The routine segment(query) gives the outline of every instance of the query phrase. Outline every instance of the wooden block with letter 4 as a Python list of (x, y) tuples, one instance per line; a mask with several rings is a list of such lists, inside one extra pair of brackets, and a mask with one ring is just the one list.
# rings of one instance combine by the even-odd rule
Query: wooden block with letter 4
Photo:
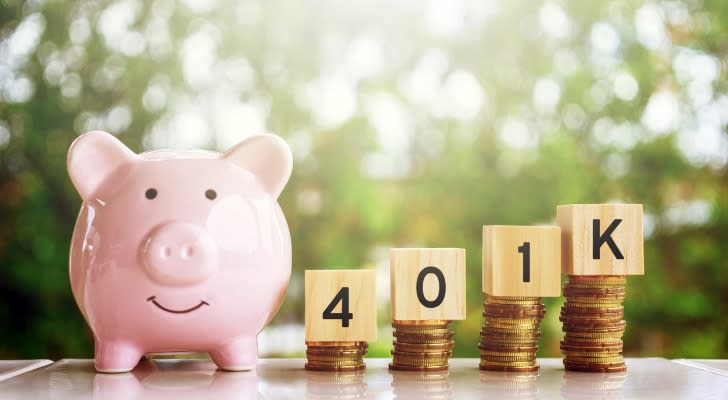
[(641, 204), (577, 204), (557, 206), (557, 219), (562, 231), (562, 252), (563, 272), (569, 275), (598, 275), (607, 276), (644, 275), (643, 254), (643, 208)]
[(305, 327), (306, 341), (376, 341), (377, 333), (376, 270), (306, 270), (305, 275)]
[(391, 301), (393, 320), (465, 320), (466, 312), (465, 263), (465, 249), (449, 248), (432, 248), (390, 249)]
[(560, 283), (561, 271), (561, 261), (560, 228), (555, 226), (483, 226), (483, 289), (484, 293), (495, 296), (536, 297), (557, 297), (561, 295)]

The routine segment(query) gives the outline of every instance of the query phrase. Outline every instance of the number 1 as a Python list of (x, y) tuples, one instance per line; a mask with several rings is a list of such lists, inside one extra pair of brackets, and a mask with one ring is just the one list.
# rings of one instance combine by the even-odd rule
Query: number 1
[[(353, 313), (349, 312), (349, 287), (342, 287), (323, 312), (322, 317), (324, 319), (341, 319), (341, 326), (346, 328), (349, 327), (349, 322), (353, 317)], [(340, 301), (342, 304), (342, 308), (340, 313), (332, 312)]]
[(522, 246), (518, 247), (518, 252), (523, 254), (523, 282), (530, 282), (530, 242), (524, 242)]

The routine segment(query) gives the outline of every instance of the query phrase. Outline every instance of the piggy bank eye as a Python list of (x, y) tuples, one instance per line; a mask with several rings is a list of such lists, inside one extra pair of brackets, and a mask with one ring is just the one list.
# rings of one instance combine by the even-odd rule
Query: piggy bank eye
[(217, 196), (217, 194), (215, 190), (209, 189), (205, 192), (205, 197), (210, 200), (214, 200)]
[(152, 200), (150, 199), (154, 199), (157, 195), (158, 194), (156, 189), (152, 188), (150, 188), (146, 190), (145, 195), (146, 198)]

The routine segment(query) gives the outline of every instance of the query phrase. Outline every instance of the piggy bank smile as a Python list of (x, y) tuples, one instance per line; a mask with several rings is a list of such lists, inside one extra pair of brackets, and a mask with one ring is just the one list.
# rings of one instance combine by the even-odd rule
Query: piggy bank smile
[(203, 300), (200, 300), (199, 304), (189, 308), (185, 309), (173, 309), (166, 307), (161, 304), (156, 300), (156, 296), (150, 296), (146, 301), (150, 302), (158, 308), (166, 312), (176, 314), (184, 314), (189, 313), (195, 311), (204, 306), (209, 306), (209, 303)]

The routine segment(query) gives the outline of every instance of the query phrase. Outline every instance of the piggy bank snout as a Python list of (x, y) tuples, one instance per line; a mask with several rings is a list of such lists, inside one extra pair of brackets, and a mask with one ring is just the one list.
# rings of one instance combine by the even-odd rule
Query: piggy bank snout
[(162, 225), (153, 230), (145, 241), (141, 250), (142, 263), (147, 273), (151, 279), (162, 285), (190, 285), (205, 280), (217, 271), (217, 257), (215, 244), (211, 236), (202, 228), (192, 223), (180, 222), (174, 222)]

